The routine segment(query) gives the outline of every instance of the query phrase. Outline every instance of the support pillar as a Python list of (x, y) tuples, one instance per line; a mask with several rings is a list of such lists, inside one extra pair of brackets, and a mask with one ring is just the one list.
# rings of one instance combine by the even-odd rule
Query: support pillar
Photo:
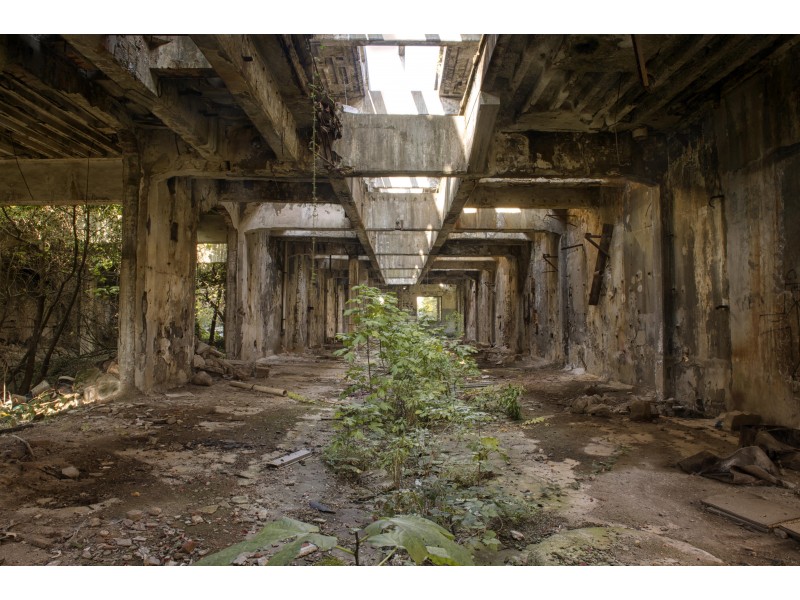
[(196, 240), (199, 207), (192, 197), (190, 184), (186, 179), (178, 178), (158, 180), (145, 176), (140, 187), (137, 233), (136, 294), (134, 316), (136, 320), (135, 361), (135, 383), (137, 388), (145, 392), (172, 387), (187, 382), (191, 374), (194, 349)]

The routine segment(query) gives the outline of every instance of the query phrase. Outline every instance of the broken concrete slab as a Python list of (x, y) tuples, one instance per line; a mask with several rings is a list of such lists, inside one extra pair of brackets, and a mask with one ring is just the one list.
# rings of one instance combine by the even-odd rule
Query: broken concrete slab
[(761, 416), (757, 414), (740, 411), (730, 411), (720, 415), (718, 419), (722, 424), (723, 429), (733, 432), (739, 431), (746, 426), (756, 426), (761, 424), (762, 420)]
[(728, 493), (716, 495), (700, 501), (712, 511), (738, 522), (764, 532), (768, 532), (782, 523), (800, 519), (800, 506), (791, 506), (775, 500), (768, 500), (752, 494), (744, 493)]

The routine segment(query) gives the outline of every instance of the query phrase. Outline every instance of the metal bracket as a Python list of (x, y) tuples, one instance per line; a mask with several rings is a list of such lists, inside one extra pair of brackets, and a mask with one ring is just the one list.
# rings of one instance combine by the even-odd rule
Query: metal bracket
[(602, 248), (599, 244), (594, 241), (594, 239), (600, 239), (604, 236), (586, 233), (584, 237), (590, 243), (595, 247), (602, 253), (607, 257), (611, 257), (610, 256), (607, 251)]
[(556, 273), (558, 269), (558, 267), (549, 261), (550, 258), (558, 258), (558, 255), (552, 255), (545, 253), (543, 256), (544, 261), (553, 268)]

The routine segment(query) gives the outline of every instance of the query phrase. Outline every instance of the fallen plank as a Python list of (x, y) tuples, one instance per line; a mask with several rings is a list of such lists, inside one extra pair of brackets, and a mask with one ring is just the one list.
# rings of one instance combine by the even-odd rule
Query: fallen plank
[(800, 507), (793, 507), (770, 501), (748, 494), (721, 494), (700, 501), (712, 511), (764, 532), (768, 532), (784, 522), (800, 519)]
[(785, 531), (788, 535), (797, 540), (800, 541), (800, 520), (787, 523), (782, 523), (778, 528)]
[(310, 450), (304, 449), (288, 454), (273, 460), (266, 464), (271, 467), (282, 467), (293, 463), (303, 459), (313, 454)]
[(229, 384), (234, 387), (254, 391), (258, 391), (269, 394), (281, 396), (288, 396), (288, 390), (252, 384), (237, 381), (233, 381)]

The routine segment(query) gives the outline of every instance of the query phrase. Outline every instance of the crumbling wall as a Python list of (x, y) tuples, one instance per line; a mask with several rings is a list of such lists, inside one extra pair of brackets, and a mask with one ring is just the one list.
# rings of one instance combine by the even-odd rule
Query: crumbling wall
[(563, 326), (561, 299), (562, 295), (559, 271), (559, 263), (561, 236), (547, 232), (535, 232), (532, 236), (531, 254), (529, 264), (526, 293), (528, 298), (528, 342), (531, 355), (551, 363), (560, 363), (564, 361)]
[(800, 108), (796, 100), (800, 95), (800, 83), (796, 75), (800, 66), (800, 50), (794, 48), (778, 63), (745, 82), (724, 96), (713, 116), (722, 195), (719, 205), (725, 211), (727, 262), (729, 276), (732, 374), (731, 407), (760, 413), (766, 422), (795, 427), (800, 426), (800, 383), (798, 379), (798, 351), (800, 347), (797, 278), (800, 266), (800, 246), (798, 242), (798, 206), (800, 190)]
[(691, 137), (672, 138), (669, 143), (670, 154), (675, 157), (669, 164), (663, 188), (667, 206), (666, 261), (670, 279), (665, 295), (668, 393), (683, 405), (714, 415), (724, 410), (731, 402), (731, 380), (730, 307), (728, 283), (725, 215), (727, 207), (720, 189), (713, 130), (710, 121), (706, 121)]
[[(663, 391), (661, 279), (660, 212), (658, 189), (643, 185), (629, 184), (620, 189), (603, 189), (600, 209), (573, 209), (567, 213), (568, 224), (560, 252), (566, 253), (562, 262), (567, 269), (559, 275), (564, 279), (567, 341), (566, 358), (569, 365), (631, 384), (640, 384)], [(613, 224), (608, 263), (602, 274), (602, 285), (597, 305), (590, 304), (590, 292), (599, 250), (585, 239), (585, 234), (600, 235), (605, 223)]]

